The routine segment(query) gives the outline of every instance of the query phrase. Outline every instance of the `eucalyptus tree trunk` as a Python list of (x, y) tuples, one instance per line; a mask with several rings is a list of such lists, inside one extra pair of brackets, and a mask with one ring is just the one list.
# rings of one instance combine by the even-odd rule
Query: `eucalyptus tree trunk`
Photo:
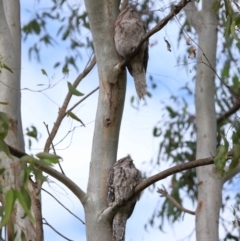
[[(217, 30), (218, 25), (217, 14), (212, 9), (213, 0), (202, 0), (202, 10), (199, 12), (193, 2), (189, 4), (185, 7), (185, 12), (190, 23), (195, 29), (198, 35), (198, 57), (195, 90), (196, 121), (197, 135), (197, 148), (196, 159), (204, 158), (215, 154), (216, 150), (216, 123), (215, 100), (215, 75), (214, 71), (216, 67)], [(204, 241), (208, 240), (215, 241), (219, 240), (218, 228), (219, 222), (219, 211), (221, 207), (222, 191), (222, 180), (214, 165), (210, 165), (197, 168), (198, 188), (198, 206), (196, 212), (196, 233), (197, 241)]]
[[(5, 141), (10, 145), (20, 150), (24, 151), (24, 145), (20, 109), (21, 100), (20, 91), (21, 58), (21, 40), (20, 17), (20, 5), (18, 0), (0, 0), (0, 58), (1, 62), (8, 66), (12, 71), (2, 68), (0, 75), (0, 102), (1, 102), (6, 104), (0, 104), (0, 111), (7, 114), (9, 122), (9, 131)], [(43, 235), (41, 221), (41, 209), (38, 198), (35, 195), (33, 187), (29, 182), (30, 193), (32, 201), (32, 205), (31, 209), (36, 221), (34, 224), (26, 215), (19, 202), (16, 202), (14, 208), (11, 219), (7, 228), (7, 240), (11, 241), (16, 240), (20, 240), (25, 235), (26, 239), (29, 240), (39, 241), (43, 240)], [(17, 158), (12, 156), (10, 157), (5, 154), (5, 152), (0, 152), (0, 168), (4, 168), (5, 172), (0, 177), (1, 186), (4, 194), (11, 188), (20, 190), (22, 184), (21, 170), (25, 166), (20, 165)], [(1, 196), (1, 201), (4, 207), (4, 195)]]
[(119, 12), (119, 0), (85, 0), (86, 9), (87, 9), (94, 46), (98, 70), (100, 88), (99, 93), (97, 112), (95, 120), (95, 128), (93, 140), (91, 160), (88, 187), (87, 191), (89, 198), (87, 202), (84, 206), (87, 231), (87, 241), (112, 241), (112, 235), (111, 218), (106, 218), (98, 222), (98, 215), (107, 207), (106, 196), (106, 181), (109, 169), (112, 167), (116, 160), (120, 126), (124, 104), (126, 84), (126, 71), (117, 72), (114, 68), (119, 61), (115, 48), (113, 38), (114, 22)]

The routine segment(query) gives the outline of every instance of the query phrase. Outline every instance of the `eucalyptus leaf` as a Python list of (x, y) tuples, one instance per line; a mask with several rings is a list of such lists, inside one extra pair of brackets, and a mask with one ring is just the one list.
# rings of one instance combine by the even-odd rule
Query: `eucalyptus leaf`
[(69, 92), (73, 95), (79, 96), (83, 96), (84, 94), (80, 92), (69, 82), (68, 81), (68, 86)]
[(67, 113), (68, 117), (69, 116), (73, 119), (79, 122), (85, 127), (85, 124), (81, 121), (82, 120), (78, 118), (73, 112), (69, 111)]
[(5, 197), (4, 214), (4, 215), (1, 221), (0, 227), (4, 227), (2, 226), (6, 225), (10, 218), (13, 211), (13, 209), (16, 198), (15, 190), (12, 188), (11, 188), (6, 192)]

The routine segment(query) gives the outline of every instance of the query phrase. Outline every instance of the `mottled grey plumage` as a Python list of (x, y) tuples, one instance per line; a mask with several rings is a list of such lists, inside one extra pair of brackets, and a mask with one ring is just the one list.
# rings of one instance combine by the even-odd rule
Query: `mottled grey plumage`
[[(116, 49), (120, 56), (121, 56), (125, 59), (128, 59), (139, 42), (146, 32), (145, 26), (140, 16), (133, 7), (128, 7), (120, 13), (116, 20), (115, 25), (115, 31), (114, 38)], [(148, 56), (148, 42), (146, 41), (141, 47), (137, 53), (130, 61), (127, 67), (130, 73), (134, 79), (136, 91), (140, 99), (143, 98), (147, 91), (146, 86), (146, 77), (145, 73), (147, 68)]]
[(142, 179), (140, 171), (136, 168), (130, 156), (128, 156), (118, 160), (110, 170), (107, 182), (107, 201), (109, 206), (122, 205), (119, 209), (114, 216), (112, 230), (113, 228), (113, 241), (125, 241), (125, 229), (127, 220), (131, 215), (134, 209), (136, 203), (140, 196), (138, 195), (134, 197), (126, 202), (126, 201), (133, 193), (136, 186), (140, 183)]

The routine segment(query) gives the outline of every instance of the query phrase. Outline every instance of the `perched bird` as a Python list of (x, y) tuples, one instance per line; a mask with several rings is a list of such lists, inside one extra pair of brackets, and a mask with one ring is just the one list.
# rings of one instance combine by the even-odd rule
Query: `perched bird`
[(125, 241), (125, 229), (127, 220), (131, 215), (134, 209), (136, 203), (140, 196), (140, 194), (135, 196), (127, 201), (127, 200), (134, 192), (135, 187), (141, 182), (142, 178), (140, 171), (136, 168), (130, 156), (129, 155), (117, 161), (111, 169), (107, 181), (107, 202), (109, 206), (121, 205), (117, 212), (115, 214), (113, 220), (112, 228), (113, 232), (113, 241)]
[[(118, 53), (121, 57), (125, 59), (129, 59), (132, 53), (135, 49), (143, 36), (145, 35), (146, 31), (145, 25), (141, 19), (140, 15), (137, 13), (133, 7), (128, 7), (120, 13), (115, 22), (115, 29), (114, 38), (116, 49)], [(139, 99), (143, 98), (147, 91), (146, 86), (146, 73), (148, 58), (148, 41), (146, 41), (141, 47), (134, 57), (128, 63), (127, 67), (130, 73), (134, 79), (136, 91)]]

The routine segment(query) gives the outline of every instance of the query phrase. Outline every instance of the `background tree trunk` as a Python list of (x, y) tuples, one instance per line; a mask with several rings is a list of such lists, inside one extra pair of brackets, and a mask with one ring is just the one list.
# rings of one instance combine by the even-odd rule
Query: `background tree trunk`
[[(212, 10), (213, 1), (203, 0), (202, 3), (202, 10), (199, 12), (193, 2), (189, 4), (184, 9), (190, 23), (195, 29), (198, 35), (198, 58), (196, 78), (195, 91), (196, 124), (197, 134), (197, 146), (196, 159), (199, 159), (215, 155), (216, 149), (216, 138), (217, 134), (216, 129), (215, 93), (215, 75), (214, 71), (216, 67), (217, 33), (218, 35), (217, 28), (218, 26), (217, 13)], [(196, 241), (203, 241), (209, 240), (214, 241), (219, 241), (219, 236), (218, 228), (219, 222), (219, 211), (221, 207), (222, 191), (222, 181), (219, 173), (216, 169), (214, 165), (197, 167), (198, 189), (198, 206), (196, 212)]]
[[(5, 105), (0, 105), (0, 111), (7, 113), (9, 121), (9, 130), (8, 135), (5, 140), (10, 145), (20, 150), (24, 151), (24, 145), (21, 118), (21, 106), (20, 85), (21, 63), (21, 40), (20, 17), (20, 6), (19, 1), (0, 0), (0, 55), (1, 61), (11, 69), (13, 73), (5, 69), (2, 69), (0, 87), (0, 101), (8, 103)], [(12, 217), (7, 229), (8, 237), (8, 241), (17, 240), (21, 240), (21, 233), (25, 234), (27, 240), (34, 240), (39, 241), (43, 240), (41, 209), (40, 204), (35, 196), (35, 193), (32, 186), (29, 181), (29, 185), (32, 189), (30, 193), (32, 201), (32, 212), (37, 222), (33, 223), (25, 213), (18, 201), (16, 201)], [(22, 185), (22, 180), (21, 171), (24, 167), (19, 164), (17, 158), (13, 157), (8, 157), (4, 152), (0, 152), (1, 168), (5, 168), (5, 171), (0, 180), (4, 195), (10, 188), (20, 189)], [(1, 196), (1, 200), (4, 206), (4, 198)]]

